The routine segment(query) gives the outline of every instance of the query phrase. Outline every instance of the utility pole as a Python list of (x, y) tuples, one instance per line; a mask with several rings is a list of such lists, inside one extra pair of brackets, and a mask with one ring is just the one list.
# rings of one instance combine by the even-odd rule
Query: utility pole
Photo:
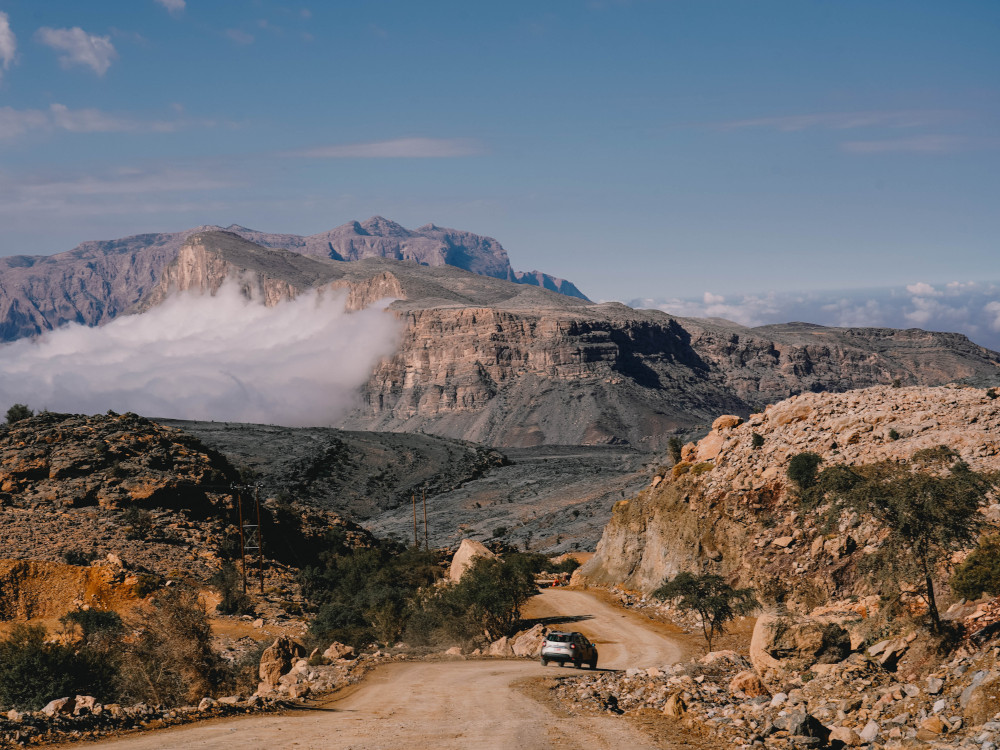
[(257, 521), (258, 551), (260, 594), (264, 595), (264, 564), (262, 538), (261, 517), (259, 494), (260, 484), (255, 484), (255, 497)]
[(429, 551), (428, 532), (427, 514), (426, 495), (426, 489), (422, 490), (423, 506), (424, 531), (425, 545), (425, 551)]
[(242, 489), (234, 485), (236, 491), (238, 510), (239, 533), (240, 541), (240, 564), (242, 578), (243, 594), (247, 594), (247, 586), (246, 567), (245, 552), (246, 544), (244, 536), (244, 529), (242, 507)]
[(415, 548), (419, 546), (418, 540), (417, 529), (417, 515), (415, 499), (415, 492), (411, 493), (411, 497), (413, 509), (413, 528), (414, 546)]

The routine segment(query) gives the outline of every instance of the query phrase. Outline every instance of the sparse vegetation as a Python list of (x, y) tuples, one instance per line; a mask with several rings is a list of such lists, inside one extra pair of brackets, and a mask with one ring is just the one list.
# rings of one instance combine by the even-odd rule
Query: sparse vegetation
[(707, 650), (711, 652), (713, 639), (724, 632), (726, 624), (739, 616), (749, 614), (760, 607), (751, 588), (735, 589), (720, 576), (713, 574), (696, 575), (689, 572), (683, 572), (666, 581), (651, 595), (664, 600), (674, 600), (679, 609), (697, 612), (700, 615), (703, 633), (707, 643)]
[(836, 514), (848, 510), (873, 520), (884, 530), (885, 538), (879, 551), (867, 558), (867, 570), (877, 585), (898, 597), (901, 582), (914, 582), (926, 602), (934, 631), (941, 632), (941, 621), (937, 606), (933, 580), (937, 568), (951, 553), (969, 545), (983, 523), (979, 510), (993, 484), (992, 478), (971, 471), (967, 465), (955, 459), (954, 451), (944, 446), (916, 452), (910, 464), (886, 462), (860, 467), (833, 467), (823, 472), (817, 490)]
[(668, 439), (668, 450), (672, 460), (675, 465), (681, 462), (683, 444), (680, 438), (675, 436), (673, 436)]
[(889, 430), (888, 437), (893, 441), (899, 440), (901, 436), (899, 432), (896, 429), (892, 428)]
[(149, 540), (153, 534), (154, 526), (152, 514), (148, 511), (132, 505), (123, 512), (121, 517), (125, 527), (126, 538), (130, 540), (138, 540), (142, 541)]
[(226, 615), (235, 615), (252, 614), (254, 610), (252, 600), (243, 589), (243, 580), (240, 572), (231, 561), (226, 560), (219, 571), (211, 578), (210, 582), (217, 590), (222, 598), (217, 606), (219, 613)]
[(6, 410), (6, 424), (11, 425), (34, 416), (34, 411), (25, 404), (20, 403), (16, 403)]
[(995, 596), (1000, 592), (1000, 535), (984, 535), (978, 542), (977, 546), (956, 569), (950, 581), (950, 585), (955, 594), (966, 599), (977, 599), (985, 593)]
[(800, 490), (809, 490), (816, 482), (818, 468), (823, 459), (818, 454), (811, 452), (804, 452), (793, 456), (789, 463), (787, 470), (787, 477), (796, 484)]
[(752, 432), (751, 435), (751, 445), (753, 449), (760, 449), (764, 444), (764, 440), (763, 436), (756, 432)]

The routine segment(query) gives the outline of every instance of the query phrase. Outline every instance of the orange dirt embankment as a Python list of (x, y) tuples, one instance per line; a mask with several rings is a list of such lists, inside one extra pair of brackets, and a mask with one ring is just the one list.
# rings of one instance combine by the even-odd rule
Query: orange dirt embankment
[(134, 574), (108, 566), (78, 566), (46, 561), (0, 559), (0, 621), (58, 618), (82, 605), (103, 609), (120, 610), (130, 608), (139, 601), (136, 590), (139, 580)]

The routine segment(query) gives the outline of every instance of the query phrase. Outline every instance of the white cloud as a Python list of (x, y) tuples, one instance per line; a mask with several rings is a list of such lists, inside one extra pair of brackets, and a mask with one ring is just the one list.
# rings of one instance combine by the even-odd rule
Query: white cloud
[(252, 44), (255, 40), (254, 36), (241, 30), (233, 28), (225, 30), (225, 35), (231, 40), (237, 44), (246, 45)]
[(705, 294), (701, 299), (633, 300), (630, 305), (657, 308), (673, 315), (702, 318), (721, 317), (746, 326), (754, 326), (795, 321), (842, 327), (882, 327), (901, 328), (918, 327), (936, 331), (952, 331), (965, 334), (979, 344), (1000, 352), (1000, 284), (988, 282), (954, 282), (938, 285), (919, 282), (905, 287), (798, 294), (769, 293), (764, 295), (728, 296), (724, 301), (719, 295)]
[(166, 9), (171, 15), (177, 15), (184, 11), (186, 4), (185, 0), (154, 0), (160, 5)]
[(10, 26), (8, 15), (0, 10), (0, 74), (4, 71), (8, 70), (15, 59), (17, 45), (16, 44), (16, 38)]
[(721, 123), (716, 127), (725, 130), (756, 128), (772, 129), (784, 132), (793, 132), (811, 129), (843, 130), (870, 127), (881, 127), (902, 128), (917, 127), (960, 118), (962, 113), (949, 110), (903, 110), (901, 111), (876, 111), (841, 113), (823, 113), (748, 119)]
[(446, 158), (470, 156), (482, 153), (482, 148), (476, 141), (469, 139), (443, 139), (417, 137), (371, 142), (328, 146), (288, 153), (289, 156), (320, 158)]
[(235, 282), (224, 286), (216, 296), (178, 295), (143, 315), (121, 317), (102, 327), (89, 328), (74, 324), (50, 333), (36, 341), (24, 340), (0, 347), (0, 403), (21, 402), (58, 411), (94, 413), (112, 409), (162, 417), (272, 423), (294, 426), (330, 425), (356, 404), (360, 389), (379, 360), (395, 351), (401, 323), (378, 306), (353, 313), (344, 312), (343, 296), (306, 295), (270, 308), (243, 298)]
[(29, 132), (44, 131), (63, 131), (79, 133), (110, 132), (173, 132), (183, 125), (178, 122), (156, 121), (143, 121), (108, 113), (92, 108), (72, 110), (60, 103), (53, 103), (48, 110), (17, 110), (10, 107), (0, 107), (0, 139), (16, 138)]
[(60, 62), (64, 68), (80, 65), (90, 67), (99, 77), (104, 75), (117, 55), (109, 36), (103, 37), (89, 34), (79, 27), (64, 29), (57, 29), (42, 27), (37, 33), (36, 38), (42, 43), (56, 50), (63, 52), (59, 57)]
[(896, 153), (947, 154), (956, 153), (977, 146), (971, 141), (965, 137), (946, 135), (921, 135), (908, 138), (862, 141), (851, 141), (841, 144), (842, 150), (848, 153), (861, 154)]
[(941, 292), (936, 291), (933, 286), (924, 282), (917, 282), (919, 283), (911, 284), (906, 286), (906, 291), (915, 296), (922, 296), (927, 297), (940, 296)]
[(988, 321), (991, 329), (995, 331), (1000, 331), (1000, 301), (994, 301), (987, 304), (984, 308), (984, 310), (992, 319)]

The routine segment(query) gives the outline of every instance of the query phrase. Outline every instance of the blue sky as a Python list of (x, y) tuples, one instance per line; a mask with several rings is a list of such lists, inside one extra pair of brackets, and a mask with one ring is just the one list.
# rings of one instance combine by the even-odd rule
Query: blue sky
[[(705, 300), (828, 290), (996, 281), (1000, 230), (1000, 2), (617, 0), (494, 3), (393, 1), (301, 3), (244, 0), (0, 0), (0, 254), (58, 252), (83, 241), (211, 223), (308, 234), (378, 213), (412, 227), (431, 222), (497, 237), (518, 269), (538, 269), (571, 279), (594, 299)], [(998, 297), (980, 285), (983, 306)]]

